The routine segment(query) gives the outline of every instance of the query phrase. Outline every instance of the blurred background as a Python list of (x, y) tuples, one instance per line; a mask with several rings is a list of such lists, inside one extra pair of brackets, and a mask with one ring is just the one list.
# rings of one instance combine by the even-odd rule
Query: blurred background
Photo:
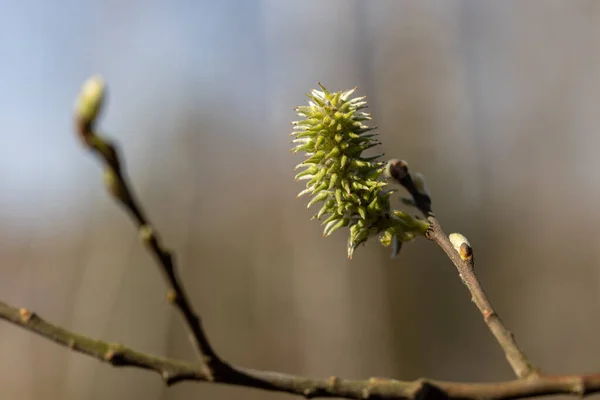
[[(292, 169), (302, 158), (288, 153), (293, 107), (306, 102), (304, 94), (321, 82), (333, 91), (359, 86), (358, 94), (366, 95), (387, 156), (402, 158), (426, 176), (435, 211), (447, 232), (459, 231), (469, 238), (475, 250), (478, 274), (495, 307), (533, 361), (551, 373), (599, 372), (600, 254), (599, 248), (600, 148), (600, 1), (375, 1), (346, 0), (170, 1), (22, 1), (0, 0), (0, 301), (32, 309), (49, 320), (87, 335), (169, 357), (194, 361), (181, 319), (165, 302), (165, 287), (155, 265), (138, 241), (133, 224), (103, 191), (100, 166), (80, 145), (72, 130), (72, 104), (83, 80), (97, 72), (109, 83), (109, 98), (100, 127), (122, 145), (131, 179), (151, 218), (169, 246), (176, 251), (187, 287), (217, 350), (232, 364), (313, 376), (359, 378), (378, 375), (410, 380), (421, 377), (476, 382), (512, 379), (512, 372), (448, 259), (433, 244), (421, 239), (405, 246), (398, 260), (374, 241), (360, 248), (352, 261), (346, 259), (346, 231), (324, 239), (304, 200), (295, 199), (303, 184), (294, 182)], [(0, 386), (3, 400), (56, 399), (284, 399), (286, 395), (188, 382), (166, 389), (155, 373), (112, 368), (1, 321), (0, 326)]]

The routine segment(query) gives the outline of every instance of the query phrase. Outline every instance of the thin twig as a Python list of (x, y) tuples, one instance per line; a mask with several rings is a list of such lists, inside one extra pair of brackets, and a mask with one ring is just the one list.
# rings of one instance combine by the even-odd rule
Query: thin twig
[(480, 284), (474, 271), (474, 257), (470, 257), (463, 259), (458, 251), (454, 247), (447, 236), (442, 230), (437, 220), (434, 216), (430, 216), (428, 219), (432, 227), (428, 233), (427, 237), (436, 243), (443, 250), (453, 263), (457, 269), (460, 276), (470, 292), (472, 296), (472, 300), (480, 311), (486, 324), (502, 348), (508, 361), (516, 375), (520, 378), (525, 378), (532, 375), (538, 374), (539, 370), (530, 362), (524, 353), (517, 344), (513, 334), (506, 328), (493, 308)]
[(431, 208), (431, 200), (428, 194), (420, 191), (409, 172), (407, 163), (403, 161), (393, 161), (389, 167), (390, 175), (410, 193), (413, 199), (414, 206), (422, 212), (430, 223), (430, 228), (427, 234), (428, 238), (436, 243), (446, 254), (456, 267), (461, 278), (466, 285), (471, 294), (473, 301), (481, 313), (486, 324), (502, 348), (509, 363), (517, 377), (522, 378), (537, 375), (541, 373), (529, 360), (516, 342), (513, 334), (506, 328), (493, 308), (478, 280), (474, 270), (474, 260), (470, 246), (468, 246), (468, 254), (461, 256), (448, 237), (443, 231)]
[(414, 381), (401, 381), (383, 378), (372, 378), (364, 380), (348, 380), (335, 377), (324, 379), (317, 379), (274, 372), (230, 367), (226, 373), (217, 375), (212, 378), (196, 365), (146, 354), (118, 344), (113, 344), (93, 339), (70, 331), (46, 321), (33, 312), (23, 308), (19, 309), (0, 302), (0, 318), (77, 352), (85, 354), (116, 367), (131, 367), (153, 371), (159, 374), (167, 386), (186, 381), (194, 381), (225, 384), (293, 394), (308, 398), (325, 397), (333, 397), (364, 400), (373, 399), (389, 400), (396, 399), (461, 399), (465, 400), (488, 399), (493, 400), (514, 399), (562, 394), (582, 396), (600, 392), (600, 374), (576, 376), (572, 375), (558, 376), (544, 376), (494, 383), (460, 383), (421, 379)]
[(220, 359), (210, 343), (208, 338), (204, 331), (200, 317), (194, 310), (185, 291), (177, 271), (173, 254), (163, 246), (157, 233), (146, 216), (140, 204), (136, 199), (132, 189), (128, 182), (116, 145), (107, 139), (101, 137), (93, 131), (91, 125), (77, 124), (78, 132), (86, 146), (96, 154), (104, 164), (105, 183), (108, 190), (119, 203), (130, 213), (138, 228), (140, 237), (158, 264), (169, 288), (167, 295), (168, 300), (180, 311), (188, 327), (190, 340), (202, 362), (208, 380), (215, 380), (215, 375), (229, 368), (225, 362)]

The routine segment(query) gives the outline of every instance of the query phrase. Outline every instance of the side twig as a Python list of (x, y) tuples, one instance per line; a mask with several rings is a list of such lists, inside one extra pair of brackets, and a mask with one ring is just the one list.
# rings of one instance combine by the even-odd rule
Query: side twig
[(600, 392), (600, 374), (577, 376), (573, 375), (555, 376), (540, 376), (533, 379), (522, 379), (493, 383), (461, 383), (422, 379), (414, 381), (403, 381), (381, 378), (372, 378), (364, 380), (348, 380), (335, 377), (324, 379), (317, 379), (274, 372), (231, 367), (226, 373), (212, 377), (203, 370), (192, 364), (142, 353), (119, 344), (113, 344), (93, 339), (67, 330), (51, 323), (29, 310), (16, 308), (4, 303), (0, 302), (0, 318), (79, 353), (85, 354), (116, 367), (132, 367), (157, 372), (168, 386), (187, 381), (211, 382), (286, 393), (303, 396), (307, 398), (321, 398), (332, 397), (363, 400), (375, 399), (386, 400), (456, 399), (469, 400), (487, 399), (492, 400), (516, 399), (561, 394), (583, 396)]
[(201, 319), (193, 308), (184, 289), (177, 271), (173, 254), (163, 246), (157, 233), (152, 226), (135, 196), (126, 176), (123, 163), (115, 144), (99, 135), (94, 129), (97, 118), (105, 96), (104, 82), (99, 77), (93, 77), (85, 83), (77, 103), (75, 119), (75, 126), (82, 143), (97, 156), (104, 165), (104, 181), (109, 192), (129, 213), (137, 225), (140, 237), (158, 264), (169, 288), (167, 295), (168, 300), (177, 308), (183, 317), (190, 332), (190, 339), (202, 362), (208, 380), (214, 379), (214, 375), (228, 368), (213, 349), (203, 328)]
[(432, 227), (428, 233), (427, 237), (433, 241), (443, 250), (453, 263), (457, 269), (461, 278), (467, 287), (472, 296), (472, 300), (482, 314), (484, 321), (504, 351), (506, 358), (516, 375), (520, 378), (525, 378), (539, 374), (540, 371), (529, 361), (527, 357), (518, 345), (513, 335), (505, 326), (492, 306), (479, 282), (474, 270), (474, 259), (470, 251), (461, 254), (454, 246), (447, 235), (443, 232), (437, 220), (434, 216), (430, 216), (428, 219)]
[(524, 378), (537, 375), (541, 372), (531, 363), (516, 342), (514, 336), (505, 326), (492, 306), (479, 282), (474, 269), (474, 259), (472, 249), (467, 242), (453, 244), (450, 239), (443, 231), (431, 208), (431, 199), (424, 189), (423, 181), (420, 189), (409, 172), (407, 162), (393, 160), (389, 167), (390, 175), (412, 195), (412, 204), (423, 213), (431, 225), (426, 237), (435, 242), (445, 253), (456, 267), (461, 278), (471, 294), (473, 301), (481, 313), (486, 324), (502, 348), (509, 363), (517, 377)]

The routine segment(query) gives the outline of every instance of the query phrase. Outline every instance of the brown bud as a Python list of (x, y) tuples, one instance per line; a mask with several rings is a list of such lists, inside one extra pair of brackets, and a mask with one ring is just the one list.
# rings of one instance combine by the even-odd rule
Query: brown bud
[(385, 171), (385, 176), (389, 178), (393, 178), (399, 182), (408, 176), (408, 165), (406, 161), (396, 159), (392, 159), (387, 163)]
[(459, 253), (462, 259), (465, 260), (471, 259), (473, 255), (473, 253), (472, 249), (469, 244), (463, 242), (460, 247), (459, 249)]

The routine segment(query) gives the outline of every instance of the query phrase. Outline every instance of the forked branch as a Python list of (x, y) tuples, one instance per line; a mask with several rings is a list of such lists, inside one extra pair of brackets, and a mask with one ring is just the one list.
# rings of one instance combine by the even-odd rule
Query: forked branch
[(77, 352), (85, 354), (116, 367), (133, 367), (157, 372), (168, 386), (185, 381), (209, 382), (288, 393), (303, 396), (307, 398), (332, 397), (364, 400), (373, 399), (390, 400), (397, 399), (418, 400), (427, 399), (487, 399), (494, 400), (513, 399), (548, 395), (567, 394), (581, 396), (600, 392), (600, 374), (581, 376), (546, 376), (495, 383), (459, 383), (422, 379), (414, 381), (403, 381), (381, 378), (372, 378), (364, 380), (348, 380), (335, 377), (324, 379), (317, 379), (274, 372), (231, 367), (224, 373), (216, 375), (213, 380), (202, 368), (192, 364), (142, 353), (118, 344), (112, 344), (90, 338), (70, 331), (48, 322), (29, 310), (16, 308), (0, 302), (0, 319), (5, 320)]
[[(140, 237), (157, 262), (169, 288), (167, 298), (181, 313), (190, 332), (190, 338), (201, 359), (201, 365), (197, 365), (142, 353), (118, 344), (111, 344), (75, 333), (46, 321), (31, 311), (0, 302), (0, 318), (77, 352), (85, 354), (116, 367), (134, 367), (157, 372), (168, 386), (183, 381), (202, 381), (295, 394), (308, 398), (329, 397), (356, 399), (468, 399), (514, 399), (547, 395), (568, 394), (582, 396), (600, 391), (600, 374), (555, 376), (543, 374), (532, 365), (492, 307), (475, 275), (473, 251), (467, 239), (459, 234), (445, 235), (431, 209), (431, 200), (424, 188), (424, 182), (420, 176), (410, 176), (406, 162), (396, 160), (388, 163), (387, 173), (413, 196), (405, 202), (417, 207), (426, 217), (429, 224), (395, 211), (392, 217), (380, 218), (387, 215), (387, 201), (390, 193), (378, 189), (384, 185), (373, 179), (350, 183), (351, 176), (343, 176), (333, 198), (325, 187), (334, 187), (339, 181), (328, 178), (324, 182), (325, 173), (308, 168), (306, 174), (318, 174), (307, 190), (321, 192), (319, 199), (328, 201), (321, 211), (334, 215), (325, 233), (351, 224), (349, 255), (370, 236), (373, 223), (388, 223), (382, 243), (389, 245), (395, 240), (399, 250), (400, 242), (411, 240), (415, 234), (423, 233), (443, 250), (458, 270), (485, 322), (501, 346), (518, 379), (494, 383), (459, 383), (422, 379), (415, 381), (401, 381), (383, 378), (372, 378), (364, 380), (346, 380), (335, 377), (316, 379), (274, 372), (234, 367), (220, 359), (210, 344), (199, 317), (192, 307), (177, 272), (173, 255), (163, 245), (135, 197), (126, 177), (116, 146), (95, 131), (95, 122), (104, 98), (104, 84), (99, 78), (93, 78), (85, 84), (76, 107), (76, 127), (81, 140), (103, 162), (106, 187), (116, 200), (131, 214), (138, 228)], [(352, 93), (346, 91), (343, 95), (317, 92), (315, 103), (322, 102), (334, 116), (347, 125), (355, 111), (363, 106), (361, 102), (350, 103), (350, 114), (342, 115), (331, 109), (327, 96), (343, 100)], [(378, 173), (378, 167), (367, 159), (351, 160), (357, 169), (373, 174)], [(353, 137), (355, 152), (361, 153), (364, 140), (358, 135), (371, 130), (357, 123), (358, 133)], [(355, 186), (366, 196), (376, 195), (374, 199), (346, 197), (342, 191)], [(319, 139), (304, 138), (301, 148), (315, 146)], [(299, 135), (310, 136), (312, 131), (302, 128)], [(352, 222), (345, 217), (347, 210), (351, 210)], [(327, 157), (336, 155), (335, 149), (328, 152)], [(361, 204), (370, 199), (369, 209)], [(362, 120), (368, 119), (368, 114), (361, 115)]]

